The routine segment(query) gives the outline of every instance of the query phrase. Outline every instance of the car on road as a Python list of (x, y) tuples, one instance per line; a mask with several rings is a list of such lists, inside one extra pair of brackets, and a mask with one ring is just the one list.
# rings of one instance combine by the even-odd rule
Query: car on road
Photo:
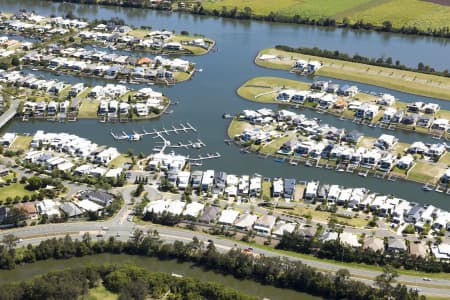
[(424, 276), (423, 281), (431, 281), (431, 279), (427, 277), (425, 277)]
[(109, 230), (109, 228), (105, 226), (101, 227), (101, 229), (105, 231)]
[(20, 239), (17, 240), (17, 243), (22, 243), (24, 240), (20, 238)]
[(120, 237), (120, 233), (118, 231), (116, 234), (116, 237)]
[(132, 216), (128, 216), (127, 219), (130, 223), (131, 222), (133, 221), (133, 217)]
[(415, 287), (417, 288), (412, 288), (413, 291), (417, 292), (421, 292), (422, 290), (422, 289)]

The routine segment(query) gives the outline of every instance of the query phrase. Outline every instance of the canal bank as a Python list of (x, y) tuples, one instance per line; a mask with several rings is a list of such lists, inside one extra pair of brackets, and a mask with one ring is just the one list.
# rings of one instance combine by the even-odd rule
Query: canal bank
[(211, 271), (207, 271), (190, 263), (180, 263), (175, 260), (158, 260), (157, 258), (134, 256), (123, 254), (118, 255), (110, 254), (100, 254), (96, 255), (76, 258), (56, 260), (51, 259), (30, 264), (19, 266), (13, 270), (0, 270), (0, 284), (16, 281), (21, 281), (28, 280), (36, 276), (42, 275), (48, 272), (70, 268), (74, 268), (83, 265), (122, 264), (134, 264), (153, 272), (175, 273), (183, 276), (190, 277), (203, 281), (211, 281), (220, 283), (226, 287), (235, 289), (242, 292), (262, 298), (266, 297), (272, 300), (297, 299), (314, 300), (319, 300), (321, 298), (287, 289), (282, 289), (267, 285), (263, 285), (253, 281), (237, 279), (229, 275), (224, 275)]
[[(125, 153), (131, 147), (137, 152), (150, 153), (154, 146), (152, 139), (133, 143), (123, 142), (118, 144), (110, 136), (111, 131), (127, 131), (168, 127), (186, 121), (200, 129), (195, 135), (207, 144), (210, 152), (220, 152), (223, 158), (205, 163), (202, 169), (214, 169), (236, 174), (247, 174), (256, 172), (266, 176), (292, 177), (307, 180), (319, 179), (325, 183), (367, 187), (376, 192), (391, 194), (413, 201), (432, 204), (445, 209), (450, 209), (448, 197), (443, 194), (422, 192), (418, 184), (387, 182), (373, 178), (361, 178), (351, 175), (278, 163), (268, 160), (263, 161), (253, 154), (241, 154), (239, 147), (227, 146), (223, 143), (229, 122), (220, 118), (224, 112), (233, 114), (245, 109), (262, 108), (263, 104), (251, 103), (243, 100), (235, 94), (235, 90), (244, 82), (253, 77), (260, 76), (276, 76), (294, 79), (296, 75), (280, 71), (266, 70), (253, 64), (253, 58), (260, 49), (271, 47), (275, 44), (287, 44), (297, 41), (306, 46), (318, 46), (322, 48), (337, 48), (341, 51), (351, 53), (358, 52), (363, 55), (378, 57), (386, 53), (408, 65), (414, 66), (420, 61), (440, 69), (446, 68), (441, 58), (446, 56), (446, 40), (335, 29), (329, 30), (322, 28), (284, 24), (230, 20), (208, 17), (125, 8), (75, 5), (69, 4), (2, 0), (2, 10), (13, 11), (26, 7), (40, 14), (53, 14), (60, 15), (70, 12), (89, 19), (106, 19), (116, 16), (135, 26), (150, 25), (154, 27), (188, 31), (192, 33), (201, 33), (217, 41), (218, 51), (205, 56), (191, 58), (203, 72), (196, 74), (194, 80), (169, 88), (157, 88), (179, 104), (173, 107), (174, 113), (152, 121), (132, 122), (125, 124), (105, 124), (90, 120), (85, 120), (75, 123), (13, 122), (7, 125), (2, 131), (28, 132), (32, 133), (39, 129), (54, 132), (69, 132), (91, 139), (98, 143), (116, 146)], [(405, 101), (432, 101), (427, 98), (359, 85), (362, 89), (377, 92), (387, 92)], [(79, 78), (62, 75), (58, 77), (68, 82), (85, 81)], [(381, 129), (363, 128), (373, 136), (380, 135)], [(406, 137), (418, 139), (413, 133), (405, 133), (405, 138), (398, 136), (402, 140), (407, 141)], [(346, 129), (355, 126), (350, 122), (344, 122)], [(322, 116), (323, 122), (333, 124), (327, 117)], [(86, 79), (87, 82), (102, 82), (98, 80)], [(198, 155), (197, 151), (191, 151), (192, 155)], [(441, 108), (447, 109), (442, 103)]]

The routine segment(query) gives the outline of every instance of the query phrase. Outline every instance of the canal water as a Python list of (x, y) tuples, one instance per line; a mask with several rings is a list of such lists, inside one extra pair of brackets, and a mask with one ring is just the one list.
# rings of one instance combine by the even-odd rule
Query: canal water
[[(349, 173), (338, 173), (328, 170), (281, 164), (268, 159), (263, 160), (252, 154), (242, 154), (236, 146), (227, 146), (224, 142), (229, 121), (221, 118), (223, 113), (235, 114), (245, 109), (255, 109), (263, 107), (277, 108), (276, 105), (256, 104), (236, 96), (236, 89), (246, 81), (257, 76), (274, 76), (311, 81), (311, 78), (301, 77), (284, 71), (264, 69), (255, 65), (253, 59), (259, 50), (279, 44), (314, 46), (372, 57), (389, 56), (411, 66), (416, 66), (420, 61), (441, 70), (450, 68), (450, 60), (445, 59), (448, 55), (448, 40), (442, 39), (314, 27), (285, 24), (243, 21), (139, 9), (21, 0), (0, 0), (1, 11), (16, 11), (24, 7), (44, 15), (63, 15), (70, 12), (90, 20), (118, 17), (135, 26), (151, 26), (155, 29), (186, 30), (191, 33), (200, 33), (217, 41), (218, 51), (204, 56), (186, 57), (204, 71), (195, 74), (192, 80), (169, 87), (153, 87), (179, 103), (169, 108), (174, 112), (155, 120), (114, 124), (102, 123), (92, 120), (64, 123), (33, 121), (28, 122), (14, 121), (5, 126), (2, 131), (34, 133), (38, 129), (54, 132), (70, 132), (90, 139), (100, 144), (112, 145), (124, 152), (131, 148), (136, 152), (151, 153), (156, 140), (149, 138), (136, 142), (116, 142), (109, 133), (117, 132), (134, 130), (168, 128), (181, 122), (189, 122), (198, 129), (197, 133), (174, 135), (168, 137), (173, 143), (199, 137), (208, 146), (201, 150), (178, 152), (193, 155), (219, 152), (223, 157), (203, 162), (202, 169), (214, 169), (236, 174), (250, 174), (255, 172), (270, 177), (291, 177), (303, 180), (319, 180), (324, 183), (338, 184), (350, 187), (367, 187), (373, 191), (393, 195), (423, 204), (427, 203), (450, 210), (449, 196), (433, 192), (425, 193), (419, 184), (407, 182), (391, 182), (373, 178), (363, 178)], [(392, 131), (358, 126), (350, 122), (304, 110), (307, 116), (320, 118), (323, 122), (349, 129), (356, 129), (370, 136), (378, 136), (384, 132), (392, 135)], [(450, 109), (450, 102), (407, 94), (369, 85), (357, 84), (364, 91), (389, 92), (403, 101), (422, 101), (439, 103), (443, 109)], [(413, 133), (395, 132), (401, 141), (410, 143), (416, 140), (435, 142), (430, 137)], [(60, 75), (57, 79), (73, 83), (80, 82), (99, 84), (104, 81)], [(48, 73), (36, 72), (45, 77), (55, 76)], [(131, 85), (133, 89), (144, 85)]]
[(35, 263), (22, 265), (17, 267), (13, 270), (0, 270), (0, 285), (8, 282), (29, 280), (36, 276), (44, 274), (48, 272), (70, 268), (77, 268), (81, 266), (91, 265), (114, 264), (134, 264), (151, 272), (155, 272), (174, 273), (204, 281), (218, 282), (226, 287), (234, 289), (244, 293), (262, 298), (266, 297), (272, 300), (299, 299), (306, 300), (318, 300), (322, 298), (288, 289), (282, 289), (267, 285), (263, 285), (253, 281), (237, 279), (230, 275), (224, 275), (211, 271), (207, 271), (190, 263), (179, 263), (174, 260), (166, 260), (162, 261), (155, 258), (135, 256), (131, 256), (124, 254), (119, 255), (107, 254), (101, 254), (97, 255), (63, 260), (53, 260), (39, 261)]

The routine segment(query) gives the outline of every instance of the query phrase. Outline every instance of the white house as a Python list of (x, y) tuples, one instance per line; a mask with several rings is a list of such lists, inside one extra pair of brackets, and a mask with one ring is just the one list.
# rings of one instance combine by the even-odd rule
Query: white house
[(374, 144), (374, 146), (379, 148), (382, 150), (388, 150), (390, 149), (396, 144), (398, 140), (395, 136), (384, 134), (382, 134), (377, 140)]
[(414, 162), (414, 157), (410, 154), (406, 154), (408, 155), (403, 156), (397, 161), (396, 166), (401, 169), (407, 170), (408, 169), (412, 166)]
[(239, 211), (231, 209), (225, 209), (227, 210), (223, 210), (220, 217), (219, 218), (218, 223), (228, 225), (232, 225), (235, 221), (239, 215)]

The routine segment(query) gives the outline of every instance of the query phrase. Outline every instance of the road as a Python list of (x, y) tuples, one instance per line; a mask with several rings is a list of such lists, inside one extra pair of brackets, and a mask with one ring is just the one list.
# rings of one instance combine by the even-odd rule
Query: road
[(6, 111), (1, 115), (0, 116), (0, 128), (2, 128), (8, 121), (14, 117), (17, 112), (17, 109), (19, 105), (20, 101), (16, 100), (12, 100), (10, 103), (10, 105), (7, 111)]
[[(205, 242), (212, 240), (220, 251), (226, 251), (236, 246), (243, 249), (248, 246), (238, 241), (233, 241), (212, 236), (199, 232), (194, 232), (177, 228), (152, 225), (137, 225), (127, 220), (127, 216), (130, 211), (130, 204), (125, 204), (118, 214), (112, 219), (104, 222), (86, 222), (39, 225), (1, 231), (0, 240), (4, 234), (13, 234), (23, 239), (25, 243), (37, 244), (43, 240), (68, 234), (75, 238), (79, 238), (86, 232), (96, 233), (104, 226), (108, 228), (103, 238), (120, 235), (119, 239), (126, 240), (135, 229), (142, 229), (144, 232), (156, 229), (159, 233), (160, 237), (163, 241), (172, 242), (176, 240), (180, 240), (186, 242), (191, 241), (194, 236)], [(419, 288), (425, 294), (447, 297), (450, 293), (450, 280), (444, 279), (434, 279), (430, 282), (424, 282), (422, 278), (413, 276), (401, 275), (397, 279), (412, 288)], [(281, 256), (293, 260), (299, 260), (308, 265), (321, 270), (332, 271), (336, 271), (342, 268), (341, 266), (321, 261), (300, 258), (287, 255), (282, 255), (266, 250), (255, 248), (253, 252), (267, 256)], [(371, 284), (374, 282), (370, 278), (374, 278), (380, 273), (375, 271), (347, 266), (346, 267), (355, 279)], [(129, 187), (122, 192), (131, 192), (133, 189)], [(436, 288), (439, 286), (448, 286), (448, 288)]]

